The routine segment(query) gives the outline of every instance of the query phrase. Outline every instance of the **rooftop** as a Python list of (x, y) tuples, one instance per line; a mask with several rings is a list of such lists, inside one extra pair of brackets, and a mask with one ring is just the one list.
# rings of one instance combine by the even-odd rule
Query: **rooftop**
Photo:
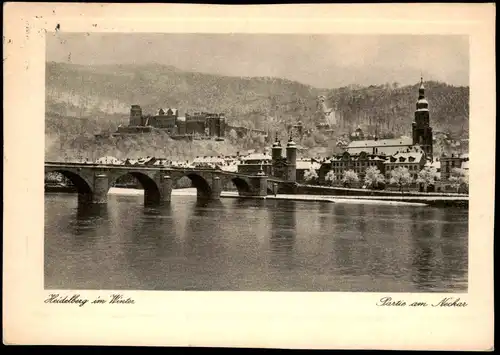
[(354, 141), (349, 143), (347, 148), (373, 147), (394, 146), (406, 146), (414, 144), (412, 138), (408, 137), (399, 137), (401, 138), (393, 139), (366, 140)]
[(296, 163), (296, 169), (299, 170), (308, 170), (312, 168), (313, 169), (317, 170), (320, 168), (321, 164), (317, 163), (318, 162), (305, 161), (298, 160)]
[[(422, 160), (423, 156), (424, 155), (420, 152), (399, 152), (391, 156), (385, 163), (385, 164), (404, 163), (418, 163)], [(396, 159), (396, 161), (393, 160)]]
[(250, 154), (245, 156), (241, 158), (242, 161), (253, 160), (270, 160), (272, 159), (270, 155), (266, 154), (258, 153), (252, 153)]
[(157, 115), (162, 115), (162, 110), (163, 112), (163, 114), (165, 114), (170, 110), (172, 111), (173, 115), (176, 115), (178, 111), (176, 108), (160, 108), (159, 110), (158, 108)]

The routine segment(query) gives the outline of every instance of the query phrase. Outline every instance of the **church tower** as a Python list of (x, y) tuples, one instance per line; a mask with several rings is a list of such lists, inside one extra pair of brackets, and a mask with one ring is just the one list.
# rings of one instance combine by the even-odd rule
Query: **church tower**
[(414, 121), (412, 124), (412, 131), (413, 145), (417, 144), (422, 148), (426, 155), (426, 159), (433, 161), (433, 138), (432, 129), (430, 126), (430, 120), (429, 113), (428, 102), (425, 98), (425, 90), (423, 82), (423, 78), (422, 77), (419, 89), (419, 94), (418, 99), (416, 105), (416, 110), (414, 116)]

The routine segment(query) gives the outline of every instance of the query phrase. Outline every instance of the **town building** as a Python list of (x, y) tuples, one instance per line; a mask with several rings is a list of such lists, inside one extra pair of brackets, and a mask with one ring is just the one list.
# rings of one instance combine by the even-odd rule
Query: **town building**
[[(271, 149), (272, 151), (271, 156), (266, 153), (254, 153), (241, 157), (238, 166), (238, 172), (248, 174), (255, 175), (265, 173), (266, 175), (289, 181), (297, 181), (297, 146), (290, 136), (284, 150), (276, 134), (276, 139)], [(285, 149), (285, 155), (282, 154)]]
[(314, 159), (298, 159), (296, 163), (296, 181), (300, 183), (306, 181), (305, 176), (306, 172), (310, 170), (314, 170), (317, 174), (321, 166), (321, 164)]
[(412, 138), (408, 137), (402, 137), (395, 139), (383, 139), (363, 140), (359, 140), (351, 141), (345, 150), (351, 154), (358, 154), (362, 152), (366, 152), (372, 154), (384, 154), (388, 156), (392, 155), (402, 150), (405, 150), (413, 146), (413, 142)]
[[(430, 124), (429, 104), (425, 97), (425, 89), (422, 77), (421, 79), (416, 107), (414, 115), (414, 120), (412, 123), (412, 137), (402, 137), (394, 139), (355, 140), (350, 142), (346, 149), (348, 153), (355, 154), (360, 153), (363, 151), (373, 154), (384, 154), (388, 156), (411, 149), (417, 145), (422, 149), (425, 154), (425, 159), (433, 161), (433, 139), (432, 128)], [(357, 130), (355, 132), (358, 136), (363, 133)]]
[(142, 109), (140, 105), (132, 105), (130, 111), (129, 126), (119, 126), (116, 134), (126, 134), (149, 133), (158, 130), (165, 132), (174, 138), (191, 137), (224, 139), (226, 130), (226, 119), (224, 114), (220, 113), (196, 112), (192, 114), (186, 113), (184, 117), (179, 115), (179, 110), (175, 108), (162, 108), (158, 109), (155, 115), (143, 115)]
[(358, 127), (350, 136), (352, 141), (359, 140), (365, 140), (364, 133), (359, 125)]
[(365, 151), (358, 153), (352, 154), (346, 151), (344, 153), (335, 155), (321, 163), (321, 166), (319, 170), (319, 183), (331, 183), (326, 181), (326, 176), (329, 171), (333, 171), (335, 180), (333, 182), (334, 185), (340, 185), (345, 171), (351, 170), (355, 172), (362, 181), (366, 174), (366, 170), (370, 167), (377, 167), (382, 174), (384, 174), (385, 162), (387, 158), (385, 155), (370, 154)]
[(219, 168), (225, 165), (225, 161), (223, 157), (219, 156), (201, 156), (197, 157), (192, 161), (192, 165), (196, 167), (203, 168)]
[(433, 145), (432, 129), (430, 125), (429, 105), (425, 97), (425, 90), (422, 77), (421, 79), (412, 128), (412, 137), (403, 136), (399, 138), (383, 139), (363, 139), (367, 137), (359, 126), (351, 136), (351, 141), (344, 149), (344, 153), (335, 155), (323, 161), (319, 170), (319, 183), (328, 183), (325, 178), (329, 171), (333, 171), (334, 175), (333, 185), (340, 185), (345, 171), (352, 170), (357, 174), (360, 181), (363, 181), (368, 167), (376, 167), (389, 180), (392, 170), (402, 167), (408, 169), (413, 179), (417, 178), (420, 170), (428, 163), (433, 163)]
[(245, 156), (242, 156), (239, 161), (237, 170), (240, 173), (252, 175), (257, 175), (262, 170), (267, 176), (272, 175), (272, 157), (265, 153), (252, 153)]
[(292, 135), (290, 135), (289, 139), (286, 145), (285, 151), (285, 156), (283, 156), (283, 149), (281, 143), (278, 139), (278, 135), (276, 133), (276, 138), (273, 144), (272, 149), (272, 171), (271, 175), (274, 177), (290, 181), (296, 181), (296, 174), (297, 152), (297, 146), (292, 139)]
[(413, 180), (416, 180), (418, 176), (418, 173), (422, 170), (426, 163), (425, 154), (421, 151), (408, 151), (406, 152), (399, 152), (389, 157), (384, 163), (385, 178), (388, 180), (391, 178), (391, 172), (396, 169), (401, 168), (407, 168)]
[(468, 154), (461, 154), (463, 155), (456, 154), (452, 154), (449, 156), (443, 154), (440, 159), (441, 167), (441, 181), (448, 181), (451, 175), (453, 169), (457, 168), (459, 169), (463, 169), (468, 173), (468, 166), (469, 158)]
[(334, 108), (328, 108), (326, 104), (326, 97), (322, 95), (317, 98), (317, 110), (315, 115), (316, 127), (319, 130), (323, 131), (327, 131), (337, 124)]
[(178, 110), (175, 108), (160, 108), (157, 112), (155, 116), (150, 117), (146, 117), (144, 126), (152, 126), (152, 127), (164, 130), (171, 135), (178, 134), (177, 130), (177, 126)]

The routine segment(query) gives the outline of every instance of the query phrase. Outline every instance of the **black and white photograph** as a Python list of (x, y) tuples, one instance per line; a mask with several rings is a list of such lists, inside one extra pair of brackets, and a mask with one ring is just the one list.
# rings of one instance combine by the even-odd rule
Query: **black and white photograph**
[(468, 288), (469, 58), (469, 37), (457, 35), (244, 34), (140, 33), (67, 33), (57, 31), (46, 35), (45, 187), (45, 222), (44, 283), (47, 289), (178, 290), (190, 291), (466, 292)]
[(55, 3), (7, 3), (4, 7), (4, 224), (3, 255), (4, 345), (64, 345), (271, 348), (288, 349), (493, 350), (493, 240), (495, 185), (495, 4), (341, 4), (251, 5)]

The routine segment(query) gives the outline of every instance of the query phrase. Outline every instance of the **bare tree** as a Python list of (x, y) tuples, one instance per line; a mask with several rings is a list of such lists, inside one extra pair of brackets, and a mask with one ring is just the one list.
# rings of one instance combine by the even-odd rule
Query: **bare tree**
[(326, 174), (325, 179), (326, 181), (330, 183), (330, 185), (333, 185), (335, 180), (335, 175), (333, 170), (331, 170)]
[(385, 182), (385, 178), (384, 177), (376, 166), (373, 166), (366, 169), (366, 173), (364, 181), (368, 188), (375, 188), (384, 183)]
[(312, 166), (311, 168), (305, 171), (304, 176), (305, 181), (311, 183), (316, 182), (318, 178), (318, 175), (316, 171)]
[(454, 188), (459, 192), (460, 188), (463, 187), (468, 188), (468, 176), (465, 170), (460, 168), (455, 168), (451, 170), (451, 175), (449, 178), (451, 185)]
[(412, 180), (411, 174), (409, 172), (407, 168), (399, 167), (391, 171), (391, 174), (390, 183), (395, 184), (399, 186), (401, 193), (403, 190), (403, 186), (407, 186), (407, 185), (411, 184)]
[(351, 185), (359, 182), (359, 178), (357, 174), (352, 170), (346, 170), (348, 171), (344, 171), (342, 181), (344, 185), (350, 187)]
[(424, 190), (427, 191), (429, 185), (434, 185), (437, 178), (437, 172), (436, 168), (432, 167), (424, 167), (418, 174), (418, 176), (416, 182), (424, 185)]

